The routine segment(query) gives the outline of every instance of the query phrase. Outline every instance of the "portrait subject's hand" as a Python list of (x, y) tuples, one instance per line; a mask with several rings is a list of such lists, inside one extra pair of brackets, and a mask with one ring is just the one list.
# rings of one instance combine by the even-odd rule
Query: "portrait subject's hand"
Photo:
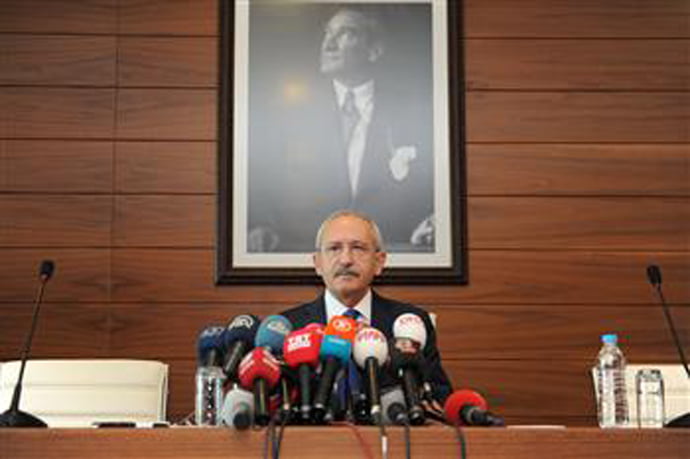
[(431, 246), (434, 242), (434, 234), (435, 228), (434, 217), (435, 216), (431, 215), (418, 224), (411, 236), (410, 241), (412, 245), (417, 246)]
[(248, 234), (247, 248), (249, 252), (270, 252), (275, 250), (278, 246), (280, 239), (277, 233), (273, 229), (263, 226), (257, 227), (250, 230)]

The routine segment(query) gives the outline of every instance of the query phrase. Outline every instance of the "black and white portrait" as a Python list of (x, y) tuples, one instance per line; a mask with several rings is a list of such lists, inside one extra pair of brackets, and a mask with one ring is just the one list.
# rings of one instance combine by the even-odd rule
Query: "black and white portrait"
[(334, 210), (347, 208), (365, 212), (379, 223), (388, 251), (433, 251), (433, 114), (431, 48), (431, 7), (427, 4), (290, 4), (270, 2), (250, 7), (248, 178), (248, 218), (247, 247), (249, 252), (311, 252), (319, 223)]

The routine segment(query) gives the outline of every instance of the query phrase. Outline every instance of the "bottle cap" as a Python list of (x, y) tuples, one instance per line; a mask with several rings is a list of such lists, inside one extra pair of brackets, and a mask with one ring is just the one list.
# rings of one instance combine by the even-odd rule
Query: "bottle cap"
[(616, 334), (603, 334), (605, 335), (601, 335), (601, 339), (602, 343), (609, 344), (617, 344), (618, 339)]

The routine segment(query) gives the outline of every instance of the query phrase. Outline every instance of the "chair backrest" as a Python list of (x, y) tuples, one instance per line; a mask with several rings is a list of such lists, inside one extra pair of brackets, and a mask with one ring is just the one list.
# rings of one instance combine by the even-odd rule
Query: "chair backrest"
[[(139, 360), (83, 359), (68, 359), (64, 360), (31, 360), (26, 363), (20, 409), (40, 418), (51, 427), (77, 427), (90, 426), (93, 422), (128, 421), (141, 423), (165, 421), (168, 389), (168, 366), (160, 362)], [(3, 362), (0, 374), (0, 412), (9, 407), (19, 371), (20, 361)]]
[[(661, 371), (664, 383), (664, 389), (665, 395), (664, 399), (665, 419), (666, 423), (680, 415), (690, 412), (690, 381), (682, 365), (678, 364), (663, 364), (649, 363), (647, 364), (628, 364), (626, 367), (626, 392), (630, 423), (630, 427), (636, 427), (638, 418), (637, 411), (636, 383), (635, 378), (638, 371), (644, 368), (657, 369)], [(591, 374), (596, 395), (597, 380), (593, 368)]]

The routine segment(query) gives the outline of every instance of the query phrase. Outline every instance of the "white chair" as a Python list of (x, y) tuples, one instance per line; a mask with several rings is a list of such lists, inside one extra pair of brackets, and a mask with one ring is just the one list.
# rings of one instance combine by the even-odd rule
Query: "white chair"
[[(81, 427), (90, 426), (95, 422), (117, 422), (124, 421), (140, 423), (159, 422), (165, 421), (168, 386), (168, 366), (160, 362), (139, 360), (83, 359), (61, 360), (28, 360), (24, 376), (20, 409), (38, 417), (52, 427)], [(4, 362), (0, 374), (0, 411), (6, 410), (10, 405), (20, 366), (20, 361)]]

